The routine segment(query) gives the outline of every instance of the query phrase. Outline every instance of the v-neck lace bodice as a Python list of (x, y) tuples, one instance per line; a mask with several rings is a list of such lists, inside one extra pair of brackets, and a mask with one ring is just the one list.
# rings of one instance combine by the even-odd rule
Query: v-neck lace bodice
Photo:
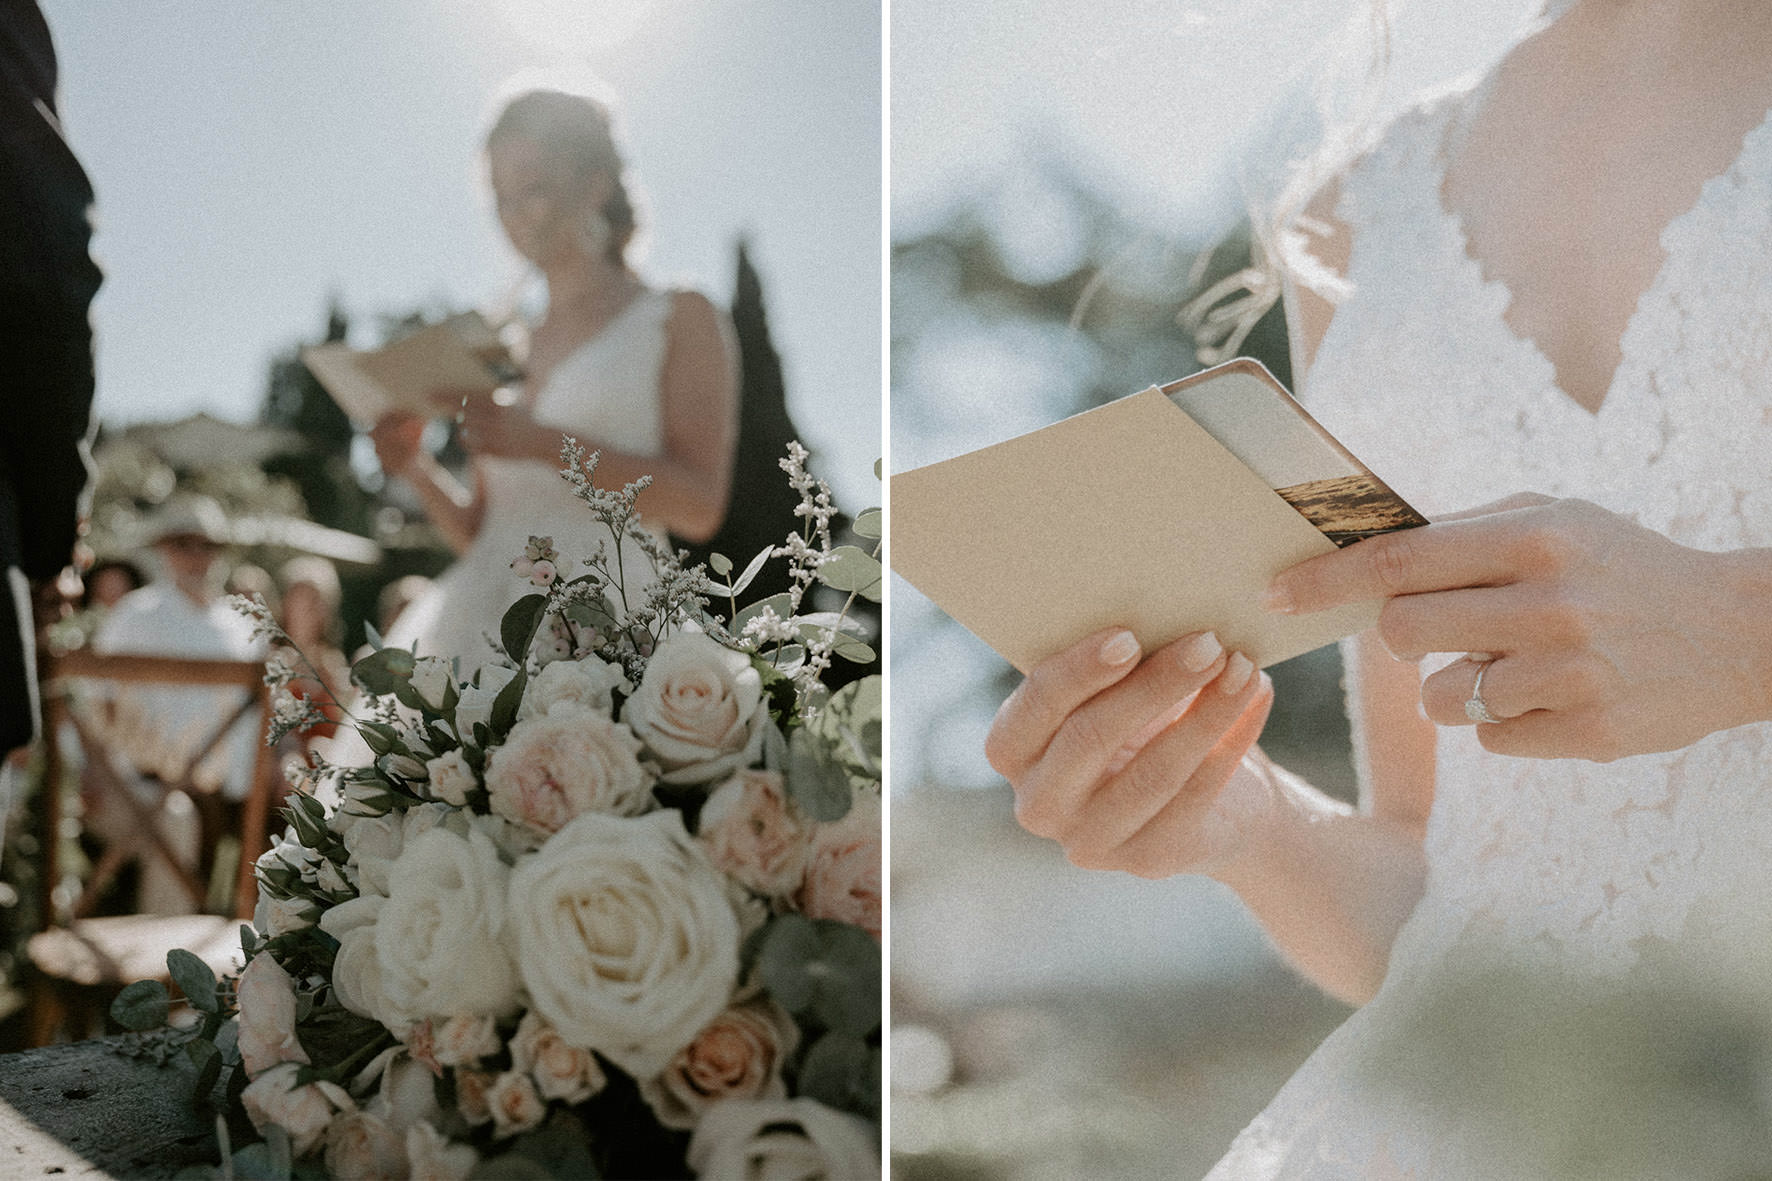
[[(1429, 518), (1524, 491), (1588, 498), (1697, 549), (1772, 546), (1772, 119), (1747, 134), (1739, 155), (1660, 236), (1666, 258), (1624, 330), (1620, 364), (1596, 414), (1560, 390), (1550, 361), (1505, 321), (1508, 288), (1484, 276), (1441, 198), (1447, 130), (1471, 101), (1468, 87), (1430, 98), (1401, 116), (1344, 178), (1338, 212), (1352, 232), (1348, 295), (1338, 307), (1302, 391), (1311, 412)], [(1508, 758), (1485, 753), (1468, 726), (1440, 730), (1426, 893), (1397, 941), (1382, 991), (1329, 1039), (1234, 1146), (1213, 1179), (1414, 1177), (1439, 1179), (1540, 1176), (1503, 1129), (1460, 1118), (1432, 1095), (1370, 1089), (1372, 1055), (1433, 983), (1494, 969), (1565, 974), (1586, 996), (1625, 983), (1646, 959), (1680, 961), (1693, 978), (1756, 988), (1772, 1009), (1772, 986), (1762, 968), (1772, 928), (1772, 724), (1719, 732), (1684, 750), (1606, 763)]]

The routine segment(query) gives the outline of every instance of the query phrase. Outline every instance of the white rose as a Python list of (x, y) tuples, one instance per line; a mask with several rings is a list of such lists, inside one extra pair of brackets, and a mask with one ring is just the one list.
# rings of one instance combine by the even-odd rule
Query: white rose
[(350, 889), (349, 883), (338, 867), (331, 860), (323, 860), (315, 872), (315, 884), (321, 888), (333, 893), (343, 893)]
[(453, 661), (439, 657), (424, 657), (416, 659), (410, 680), (412, 687), (428, 708), (439, 712), (444, 709), (449, 692), (455, 688)]
[(333, 991), (338, 1002), (351, 1012), (389, 1024), (384, 1016), (387, 1006), (382, 980), (381, 962), (375, 939), (377, 920), (387, 900), (384, 896), (370, 895), (348, 901), (325, 911), (318, 922), (319, 927), (341, 943), (334, 959), (331, 980)]
[(502, 940), (509, 872), (489, 838), (475, 830), (465, 839), (439, 827), (412, 839), (389, 873), (389, 896), (375, 923), (375, 939), (387, 1012), (381, 1019), (409, 1022), (440, 1014), (502, 1014), (515, 1006), (517, 978)]
[(478, 1162), (478, 1155), (470, 1145), (451, 1142), (427, 1122), (407, 1128), (405, 1142), (410, 1181), (467, 1181)]
[(357, 888), (361, 894), (386, 897), (388, 890), (388, 874), (393, 863), (399, 856), (404, 846), (404, 822), (399, 812), (360, 818), (344, 832), (343, 839), (348, 855), (348, 863), (357, 869)]
[(664, 769), (665, 783), (688, 784), (711, 782), (755, 761), (760, 751), (767, 712), (760, 676), (745, 654), (729, 650), (701, 632), (680, 632), (666, 639), (650, 659), (639, 686), (624, 705), (623, 717)]
[(503, 1041), (498, 1035), (495, 1021), (490, 1016), (458, 1015), (449, 1018), (433, 1031), (432, 1052), (437, 1063), (446, 1066), (472, 1065), (484, 1058), (497, 1054), (503, 1047)]
[(500, 1075), (486, 1093), (486, 1099), (494, 1125), (494, 1138), (505, 1138), (538, 1127), (546, 1111), (546, 1106), (529, 1077), (521, 1072), (509, 1071)]
[(799, 1030), (789, 1015), (774, 1002), (762, 999), (728, 1008), (701, 1030), (657, 1079), (641, 1081), (640, 1091), (663, 1126), (681, 1129), (694, 1128), (710, 1105), (737, 1099), (787, 1099), (787, 1090), (782, 1077), (783, 1064), (799, 1044)]
[(466, 806), (467, 794), (479, 785), (473, 770), (458, 748), (427, 762), (426, 773), (431, 785), (432, 794), (446, 803), (457, 806)]
[(592, 810), (630, 815), (645, 811), (651, 804), (649, 774), (639, 761), (640, 742), (626, 727), (604, 715), (578, 705), (560, 704), (547, 714), (514, 724), (504, 744), (491, 751), (486, 768), (486, 783), (492, 812), (542, 833), (554, 833), (579, 814)]
[[(454, 832), (456, 827), (449, 824), (451, 818), (457, 815), (457, 810), (446, 804), (433, 802), (413, 806), (403, 811), (401, 824), (403, 847), (409, 847), (417, 837), (437, 827), (449, 827)], [(467, 828), (464, 822), (456, 835), (465, 835)]]
[(276, 937), (313, 926), (321, 912), (319, 907), (308, 898), (271, 898), (265, 916), (267, 925), (264, 929), (272, 937)]
[(464, 741), (474, 741), (474, 724), (490, 724), (493, 705), (498, 694), (516, 675), (515, 670), (499, 665), (485, 665), (477, 672), (474, 683), (461, 689), (454, 717), (457, 736)]
[(411, 782), (421, 780), (425, 773), (424, 762), (410, 755), (389, 753), (376, 760), (375, 766), (390, 778)]
[(370, 1102), (367, 1109), (385, 1121), (396, 1133), (402, 1133), (415, 1126), (440, 1120), (443, 1114), (435, 1096), (434, 1077), (429, 1067), (397, 1047), (383, 1073), (379, 1092)]
[(320, 1081), (301, 1086), (294, 1085), (300, 1067), (291, 1061), (272, 1067), (249, 1084), (241, 1094), (242, 1105), (255, 1127), (262, 1133), (272, 1124), (283, 1128), (290, 1137), (292, 1154), (298, 1158), (308, 1155), (319, 1143), (337, 1111), (355, 1111), (355, 1103), (344, 1089), (331, 1082)]
[(695, 1130), (687, 1150), (687, 1162), (693, 1175), (712, 1178), (791, 1177), (808, 1181), (848, 1181), (855, 1178), (877, 1178), (882, 1175), (877, 1136), (868, 1123), (805, 1098), (789, 1100), (730, 1100), (710, 1106)]
[(361, 1111), (344, 1112), (334, 1118), (325, 1133), (324, 1162), (329, 1176), (376, 1181), (392, 1181), (407, 1178), (408, 1170), (404, 1138), (378, 1116)]
[(686, 833), (678, 811), (664, 810), (632, 819), (591, 812), (578, 817), (517, 866), (512, 875), (510, 927), (517, 947), (517, 961), (534, 1007), (570, 1044), (594, 1049), (639, 1078), (657, 1074), (695, 1033), (725, 1007), (736, 983), (739, 925), (720, 876)]
[(592, 656), (579, 660), (558, 660), (545, 666), (529, 684), (517, 715), (519, 721), (544, 714), (560, 703), (573, 703), (608, 714), (613, 708), (613, 692), (618, 689), (625, 694), (633, 692), (633, 686), (620, 667)]
[(527, 1073), (535, 1083), (538, 1091), (544, 1098), (577, 1104), (601, 1091), (606, 1084), (606, 1077), (589, 1050), (569, 1045), (538, 1013), (532, 1011), (525, 1014), (511, 1042), (512, 1068)]
[(242, 973), (237, 982), (238, 1028), (238, 1048), (247, 1078), (254, 1078), (281, 1061), (308, 1064), (310, 1060), (295, 1033), (297, 1003), (292, 979), (271, 954), (260, 951)]

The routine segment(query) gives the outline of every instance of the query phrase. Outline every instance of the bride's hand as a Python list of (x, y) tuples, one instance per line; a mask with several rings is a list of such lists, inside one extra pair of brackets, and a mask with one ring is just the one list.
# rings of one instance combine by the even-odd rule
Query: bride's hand
[[(1378, 634), (1395, 657), (1411, 661), (1432, 652), (1468, 652), (1496, 657), (1482, 675), (1482, 699), (1499, 723), (1478, 725), (1478, 740), (1492, 752), (1533, 757), (1578, 757), (1601, 761), (1685, 747), (1712, 732), (1772, 717), (1772, 630), (1765, 607), (1772, 599), (1772, 557), (1765, 551), (1710, 552), (1691, 549), (1585, 501), (1523, 496), (1427, 527), (1377, 537), (1291, 568), (1274, 580), (1270, 609), (1312, 611), (1362, 599), (1385, 597)], [(1443, 725), (1472, 724), (1464, 710), (1483, 664), (1478, 658), (1455, 663), (1425, 679), (1421, 698), (1428, 718)]]
[(466, 449), (478, 455), (512, 458), (550, 458), (559, 451), (560, 432), (541, 426), (522, 402), (502, 404), (492, 397), (476, 393), (464, 398), (457, 394), (441, 394), (434, 400), (439, 406), (459, 415), (458, 436)]
[(1109, 630), (1095, 634), (1038, 665), (1000, 708), (986, 742), (987, 759), (1015, 788), (1017, 818), (1030, 832), (1057, 840), (1075, 865), (1158, 877), (1210, 868), (1235, 841), (1213, 821), (1213, 806), (1259, 736), (1273, 698), (1271, 685), (1244, 654), (1228, 654), (1209, 632), (1184, 637), (1142, 659), (1130, 632)]
[(404, 412), (396, 411), (383, 416), (369, 432), (380, 465), (384, 473), (391, 476), (403, 475), (411, 467), (419, 452), (426, 420)]

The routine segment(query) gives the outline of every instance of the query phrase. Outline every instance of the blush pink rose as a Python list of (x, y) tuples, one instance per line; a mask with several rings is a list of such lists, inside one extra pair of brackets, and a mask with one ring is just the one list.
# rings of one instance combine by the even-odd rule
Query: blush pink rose
[(791, 1017), (775, 1003), (763, 999), (726, 1009), (698, 1033), (657, 1078), (643, 1083), (641, 1090), (660, 1122), (668, 1127), (687, 1129), (695, 1127), (710, 1104), (730, 1099), (786, 1099), (787, 1093), (781, 1066), (798, 1045), (799, 1033)]
[(814, 837), (800, 896), (800, 910), (809, 917), (844, 921), (867, 930), (876, 940), (881, 939), (882, 911), (882, 862), (881, 807), (879, 798), (866, 792), (859, 794), (849, 813), (834, 823), (820, 826)]
[(751, 890), (777, 899), (792, 895), (799, 887), (804, 875), (813, 826), (787, 797), (781, 774), (771, 771), (745, 770), (733, 775), (711, 793), (700, 815), (698, 838), (715, 866)]
[(511, 1042), (512, 1068), (527, 1073), (543, 1098), (576, 1104), (590, 1098), (603, 1089), (607, 1081), (593, 1054), (587, 1049), (571, 1046), (539, 1014), (532, 1011), (524, 1015)]
[(273, 1066), (251, 1082), (241, 1093), (242, 1106), (256, 1129), (262, 1133), (274, 1123), (289, 1135), (293, 1155), (298, 1158), (308, 1155), (318, 1146), (336, 1114), (356, 1110), (356, 1104), (342, 1087), (324, 1080), (297, 1086), (296, 1077), (301, 1068), (291, 1061)]
[(516, 1070), (500, 1074), (485, 1095), (494, 1125), (495, 1138), (505, 1138), (538, 1127), (546, 1113), (546, 1105), (529, 1076)]
[(291, 977), (267, 951), (256, 955), (240, 976), (237, 987), (238, 1021), (238, 1048), (247, 1078), (255, 1078), (279, 1062), (309, 1063), (310, 1059), (297, 1038), (295, 1031), (297, 1002)]
[(490, 753), (485, 776), (492, 812), (544, 835), (556, 832), (576, 816), (589, 812), (636, 816), (650, 807), (650, 777), (639, 761), (640, 743), (630, 730), (597, 711), (570, 703), (557, 705), (549, 713), (515, 724), (504, 744)]

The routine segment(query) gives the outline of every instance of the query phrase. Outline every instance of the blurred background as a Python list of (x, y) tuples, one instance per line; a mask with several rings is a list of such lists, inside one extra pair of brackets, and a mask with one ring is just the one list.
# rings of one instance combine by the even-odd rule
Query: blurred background
[[(538, 308), (541, 287), (502, 236), (486, 183), (481, 144), (504, 99), (532, 85), (589, 91), (612, 101), (642, 231), (630, 258), (651, 284), (694, 286), (733, 311), (758, 372), (780, 397), (841, 506), (853, 513), (881, 499), (872, 467), (882, 451), (881, 370), (882, 8), (801, 0), (710, 0), (690, 6), (649, 0), (406, 0), (279, 3), (274, 0), (41, 0), (59, 57), (61, 122), (96, 191), (94, 253), (106, 276), (95, 303), (99, 475), (86, 557), (129, 566), (117, 586), (153, 572), (142, 531), (161, 506), (186, 491), (211, 496), (229, 516), (229, 589), (263, 593), (275, 608), (290, 558), (317, 558), (338, 574), (334, 645), (349, 655), (413, 584), (445, 567), (450, 554), (403, 483), (384, 483), (369, 445), (300, 364), (299, 348), (331, 339), (372, 348), (418, 325), (467, 309)], [(58, 833), (39, 833), (40, 792), (19, 793), (0, 870), (0, 1049), (20, 1044), (22, 945), (73, 892), (86, 869), (75, 792)], [(108, 574), (53, 632), (58, 650), (84, 645), (111, 592)], [(44, 841), (60, 842), (60, 881), (42, 881)], [(435, 423), (445, 462), (461, 459)]]
[[(1306, 106), (1303, 76), (1287, 69), (1352, 6), (1296, 14), (1282, 4), (982, 5), (896, 0), (892, 7), (891, 443), (894, 472), (949, 458), (1198, 369), (1192, 337), (1176, 321), (1184, 302), (1249, 261), (1242, 165)], [(990, 717), (1018, 678), (1007, 665), (898, 578), (893, 581), (891, 645), (893, 1174), (899, 1178), (1199, 1177), (1345, 1011), (1285, 968), (1229, 892), (1200, 878), (1154, 882), (1072, 868), (1058, 847), (1016, 827), (1009, 790), (982, 758)], [(1273, 668), (1279, 700), (1262, 743), (1275, 758), (1344, 798), (1354, 791), (1334, 648)], [(1258, 357), (1290, 387), (1283, 320), (1272, 311), (1238, 351)]]

